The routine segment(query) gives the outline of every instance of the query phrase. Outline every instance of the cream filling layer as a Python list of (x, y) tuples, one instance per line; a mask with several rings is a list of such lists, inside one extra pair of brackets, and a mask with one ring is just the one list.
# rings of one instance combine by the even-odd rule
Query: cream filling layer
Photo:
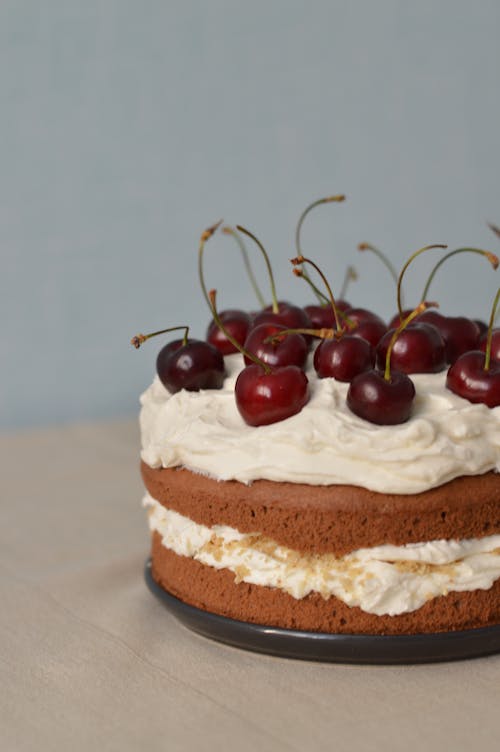
[(487, 590), (500, 576), (500, 535), (468, 540), (440, 540), (403, 546), (386, 545), (370, 548), (359, 549), (341, 558), (330, 555), (304, 555), (276, 543), (258, 534), (244, 534), (231, 527), (222, 525), (207, 527), (166, 508), (147, 493), (142, 503), (148, 511), (150, 529), (160, 534), (164, 546), (177, 554), (189, 557), (216, 569), (227, 569), (234, 573), (236, 581), (281, 589), (298, 600), (313, 592), (318, 592), (326, 599), (333, 595), (348, 605), (360, 607), (363, 611), (379, 615), (395, 615), (414, 611), (431, 599), (455, 591)]
[(170, 394), (157, 378), (141, 397), (141, 422), (142, 460), (153, 468), (181, 466), (220, 480), (237, 480), (246, 484), (258, 479), (317, 485), (354, 484), (382, 493), (419, 493), (462, 475), (473, 475), (500, 469), (500, 407), (491, 409), (481, 404), (471, 404), (445, 388), (446, 373), (412, 375), (417, 392), (412, 415), (408, 422), (394, 426), (378, 426), (359, 418), (348, 409), (345, 401), (348, 385), (331, 378), (317, 379), (313, 368), (308, 370), (310, 400), (300, 413), (280, 422), (256, 428), (245, 424), (237, 409), (234, 394), (235, 381), (243, 363), (241, 356), (233, 355), (225, 358), (227, 376), (222, 389)]

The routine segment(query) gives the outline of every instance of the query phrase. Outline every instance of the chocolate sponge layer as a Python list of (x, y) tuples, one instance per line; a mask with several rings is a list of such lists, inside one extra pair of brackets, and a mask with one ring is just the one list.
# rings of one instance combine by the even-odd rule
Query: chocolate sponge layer
[(153, 469), (142, 462), (141, 469), (145, 485), (151, 496), (168, 508), (172, 509), (200, 524), (208, 525), (225, 524), (245, 533), (256, 532), (299, 552), (330, 553), (340, 556), (357, 549), (390, 543), (396, 545), (442, 539), (478, 538), (500, 533), (500, 474), (491, 472), (478, 476), (463, 476), (441, 486), (419, 494), (408, 495), (382, 494), (351, 485), (317, 486), (259, 480), (248, 486), (235, 481), (217, 481), (183, 469), (171, 468)]
[(448, 594), (431, 600), (414, 612), (393, 616), (379, 616), (367, 613), (356, 607), (350, 607), (333, 596), (326, 600), (314, 592), (299, 600), (278, 589), (239, 582), (235, 583), (235, 575), (227, 569), (217, 570), (187, 557), (177, 555), (162, 545), (160, 535), (155, 532), (152, 539), (152, 571), (154, 579), (174, 596), (198, 608), (238, 620), (291, 629), (332, 633), (383, 634), (404, 634), (427, 633), (475, 628), (500, 623), (500, 579), (488, 590)]

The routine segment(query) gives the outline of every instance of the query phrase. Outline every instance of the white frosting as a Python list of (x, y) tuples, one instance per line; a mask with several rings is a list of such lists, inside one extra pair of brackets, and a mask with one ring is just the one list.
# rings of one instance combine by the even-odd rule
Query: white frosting
[(309, 369), (310, 401), (299, 414), (269, 426), (251, 427), (244, 422), (235, 405), (234, 384), (243, 361), (240, 354), (225, 358), (227, 375), (222, 389), (170, 394), (157, 378), (141, 397), (141, 413), (142, 459), (153, 468), (180, 466), (222, 480), (234, 479), (247, 484), (258, 478), (316, 485), (355, 484), (378, 492), (407, 494), (422, 492), (462, 475), (473, 475), (500, 469), (500, 407), (491, 409), (484, 405), (470, 403), (445, 388), (445, 373), (412, 375), (417, 391), (412, 416), (407, 423), (395, 426), (374, 425), (354, 415), (344, 403), (348, 386), (333, 379), (317, 379), (313, 370)]
[(414, 611), (430, 599), (455, 591), (467, 591), (490, 588), (495, 580), (500, 577), (500, 535), (471, 540), (455, 541), (440, 540), (403, 546), (386, 545), (358, 550), (338, 559), (330, 555), (305, 556), (253, 534), (243, 534), (231, 527), (220, 525), (209, 528), (164, 507), (147, 494), (143, 503), (148, 508), (150, 529), (161, 534), (163, 545), (177, 554), (189, 557), (217, 569), (228, 569), (236, 575), (236, 580), (258, 585), (279, 588), (299, 600), (314, 590), (327, 599), (332, 594), (350, 606), (357, 606), (367, 613), (394, 615)]

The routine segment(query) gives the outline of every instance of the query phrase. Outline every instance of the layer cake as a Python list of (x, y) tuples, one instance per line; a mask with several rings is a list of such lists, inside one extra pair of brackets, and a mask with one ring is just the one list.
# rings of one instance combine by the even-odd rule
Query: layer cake
[(354, 416), (345, 405), (347, 386), (332, 379), (318, 379), (309, 368), (310, 401), (299, 414), (272, 425), (255, 428), (245, 424), (234, 404), (234, 382), (243, 362), (240, 355), (225, 357), (226, 374), (223, 389), (170, 394), (157, 378), (141, 398), (142, 467), (152, 539), (152, 573), (157, 582), (176, 597), (199, 608), (248, 622), (321, 632), (379, 634), (422, 633), (480, 627), (500, 623), (500, 429), (500, 409), (470, 403), (445, 389), (445, 374), (413, 375), (417, 393), (412, 417), (405, 425), (378, 427)]

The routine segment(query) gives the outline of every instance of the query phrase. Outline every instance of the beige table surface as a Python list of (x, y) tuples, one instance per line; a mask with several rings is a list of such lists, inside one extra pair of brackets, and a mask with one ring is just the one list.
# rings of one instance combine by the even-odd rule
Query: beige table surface
[(499, 750), (500, 656), (454, 663), (403, 667), (362, 667), (300, 662), (244, 652), (203, 639), (187, 631), (149, 594), (142, 579), (149, 543), (138, 475), (138, 435), (134, 421), (58, 428), (0, 437), (2, 493), (0, 511), (0, 752), (43, 750), (199, 750), (350, 750)]

